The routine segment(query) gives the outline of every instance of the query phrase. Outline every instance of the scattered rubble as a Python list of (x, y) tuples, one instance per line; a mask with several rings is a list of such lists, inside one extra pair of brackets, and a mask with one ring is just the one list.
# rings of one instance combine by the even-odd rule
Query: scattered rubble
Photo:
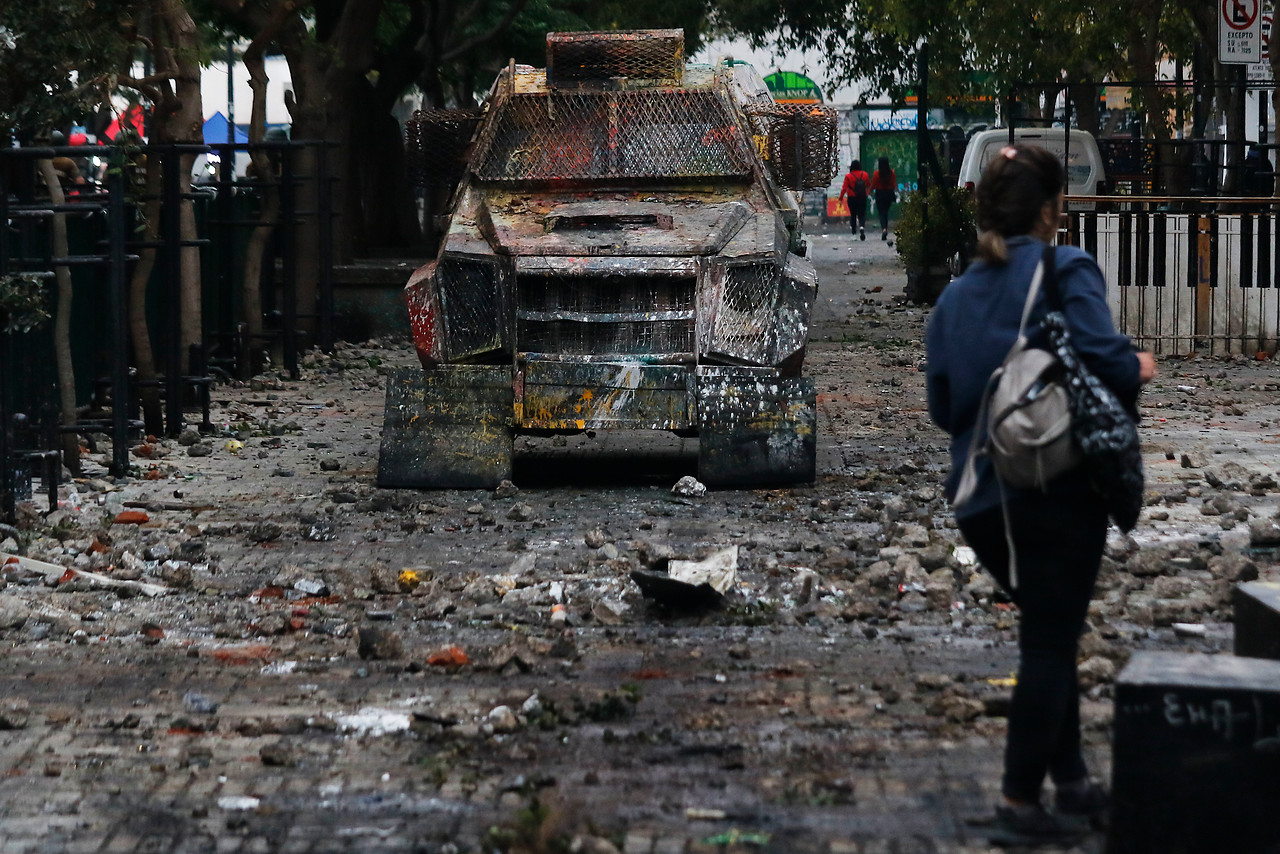
[[(1013, 681), (1017, 611), (962, 544), (941, 492), (947, 445), (923, 412), (920, 336), (928, 313), (861, 291), (846, 312), (820, 326), (807, 356), (821, 406), (819, 480), (810, 488), (708, 491), (675, 464), (619, 473), (610, 487), (541, 482), (521, 472), (491, 492), (388, 492), (373, 488), (383, 373), (414, 358), (407, 345), (344, 346), (305, 362), (301, 381), (272, 375), (215, 389), (212, 433), (157, 439), (126, 480), (106, 475), (109, 440), (98, 436), (80, 477), (63, 485), (57, 510), (25, 502), (19, 526), (0, 528), (0, 630), (15, 685), (35, 660), (77, 667), (128, 660), (132, 679), (165, 670), (168, 683), (121, 692), (107, 711), (60, 710), (47, 699), (0, 701), (0, 729), (20, 737), (62, 714), (68, 738), (98, 728), (149, 749), (167, 772), (260, 765), (277, 775), (317, 775), (343, 743), (384, 764), (393, 781), (361, 780), (362, 791), (392, 792), (406, 774), (440, 803), (524, 809), (540, 770), (555, 766), (558, 788), (600, 809), (600, 794), (638, 768), (682, 775), (690, 800), (656, 798), (646, 820), (726, 822), (715, 813), (728, 798), (816, 809), (853, 800), (853, 778), (910, 773), (897, 751), (997, 751)], [(1148, 468), (1147, 507), (1132, 537), (1111, 536), (1079, 661), (1091, 749), (1105, 750), (1111, 683), (1134, 649), (1228, 650), (1233, 584), (1280, 580), (1278, 412), (1275, 363), (1162, 358), (1159, 379), (1143, 396)], [(203, 805), (223, 822), (266, 820), (278, 786), (230, 791)], [(531, 458), (559, 460), (610, 440), (603, 436), (532, 442)], [(658, 849), (590, 836), (584, 828), (575, 843), (581, 851)], [(43, 756), (28, 781), (52, 770), (69, 783), (75, 763)], [(170, 746), (165, 739), (214, 742), (211, 755)], [(837, 753), (851, 765), (835, 777), (828, 766)], [(860, 804), (873, 799), (878, 783), (857, 788)], [(85, 681), (66, 706), (90, 702)], [(226, 750), (231, 737), (258, 740)]]

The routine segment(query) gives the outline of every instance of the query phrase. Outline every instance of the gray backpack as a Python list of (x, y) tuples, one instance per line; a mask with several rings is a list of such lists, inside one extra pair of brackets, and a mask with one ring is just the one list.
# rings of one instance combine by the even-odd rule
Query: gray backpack
[(1051, 480), (1080, 464), (1084, 456), (1072, 436), (1070, 401), (1063, 379), (1063, 365), (1054, 353), (1029, 347), (1025, 330), (1045, 272), (1046, 258), (1051, 266), (1054, 258), (1051, 247), (1036, 268), (1024, 306), (1017, 338), (1000, 366), (992, 375), (983, 393), (971, 443), (953, 506), (960, 507), (971, 498), (977, 486), (976, 459), (981, 453), (991, 460), (1001, 487), (1044, 489)]

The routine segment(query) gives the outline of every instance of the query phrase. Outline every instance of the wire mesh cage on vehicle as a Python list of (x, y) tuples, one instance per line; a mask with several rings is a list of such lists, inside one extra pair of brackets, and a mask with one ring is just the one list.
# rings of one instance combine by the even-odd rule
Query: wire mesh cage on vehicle
[(520, 93), (503, 100), (481, 134), (474, 170), (480, 180), (508, 182), (618, 178), (633, 179), (672, 179), (746, 177), (751, 169), (748, 142), (721, 94), (708, 90), (591, 91), (555, 90), (548, 93)]
[(835, 109), (813, 104), (782, 104), (766, 102), (748, 105), (746, 110), (757, 134), (763, 138), (763, 155), (778, 185), (793, 190), (825, 188), (838, 172), (838, 124)]
[(452, 187), (460, 181), (465, 167), (465, 152), (482, 114), (480, 109), (430, 109), (416, 111), (405, 125), (408, 175), (412, 185), (420, 187)]
[(739, 264), (727, 267), (724, 273), (723, 296), (716, 309), (711, 349), (716, 354), (751, 363), (765, 363), (771, 351), (774, 311), (778, 290), (778, 270), (771, 264)]
[(620, 77), (679, 85), (682, 79), (684, 67), (684, 42), (682, 29), (617, 32), (550, 33), (547, 37), (547, 79), (550, 86), (562, 86), (591, 81), (595, 82)]

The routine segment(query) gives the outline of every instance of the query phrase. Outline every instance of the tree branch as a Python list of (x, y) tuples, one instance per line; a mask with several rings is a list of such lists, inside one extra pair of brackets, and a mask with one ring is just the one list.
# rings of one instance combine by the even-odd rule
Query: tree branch
[(117, 81), (119, 85), (129, 87), (143, 94), (154, 103), (159, 103), (163, 96), (161, 91), (154, 83), (169, 79), (167, 75), (152, 75), (146, 79), (140, 80), (129, 77), (118, 77)]
[(486, 33), (461, 43), (446, 51), (440, 57), (441, 62), (451, 61), (471, 50), (477, 46), (493, 39), (507, 29), (515, 18), (523, 8), (527, 0), (514, 0), (505, 17)]

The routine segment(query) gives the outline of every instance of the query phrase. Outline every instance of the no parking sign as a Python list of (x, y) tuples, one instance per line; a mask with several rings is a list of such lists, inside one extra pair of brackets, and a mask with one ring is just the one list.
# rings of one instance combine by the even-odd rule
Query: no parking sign
[(1219, 39), (1218, 60), (1225, 64), (1254, 64), (1263, 60), (1261, 0), (1219, 0), (1220, 13), (1218, 25)]

